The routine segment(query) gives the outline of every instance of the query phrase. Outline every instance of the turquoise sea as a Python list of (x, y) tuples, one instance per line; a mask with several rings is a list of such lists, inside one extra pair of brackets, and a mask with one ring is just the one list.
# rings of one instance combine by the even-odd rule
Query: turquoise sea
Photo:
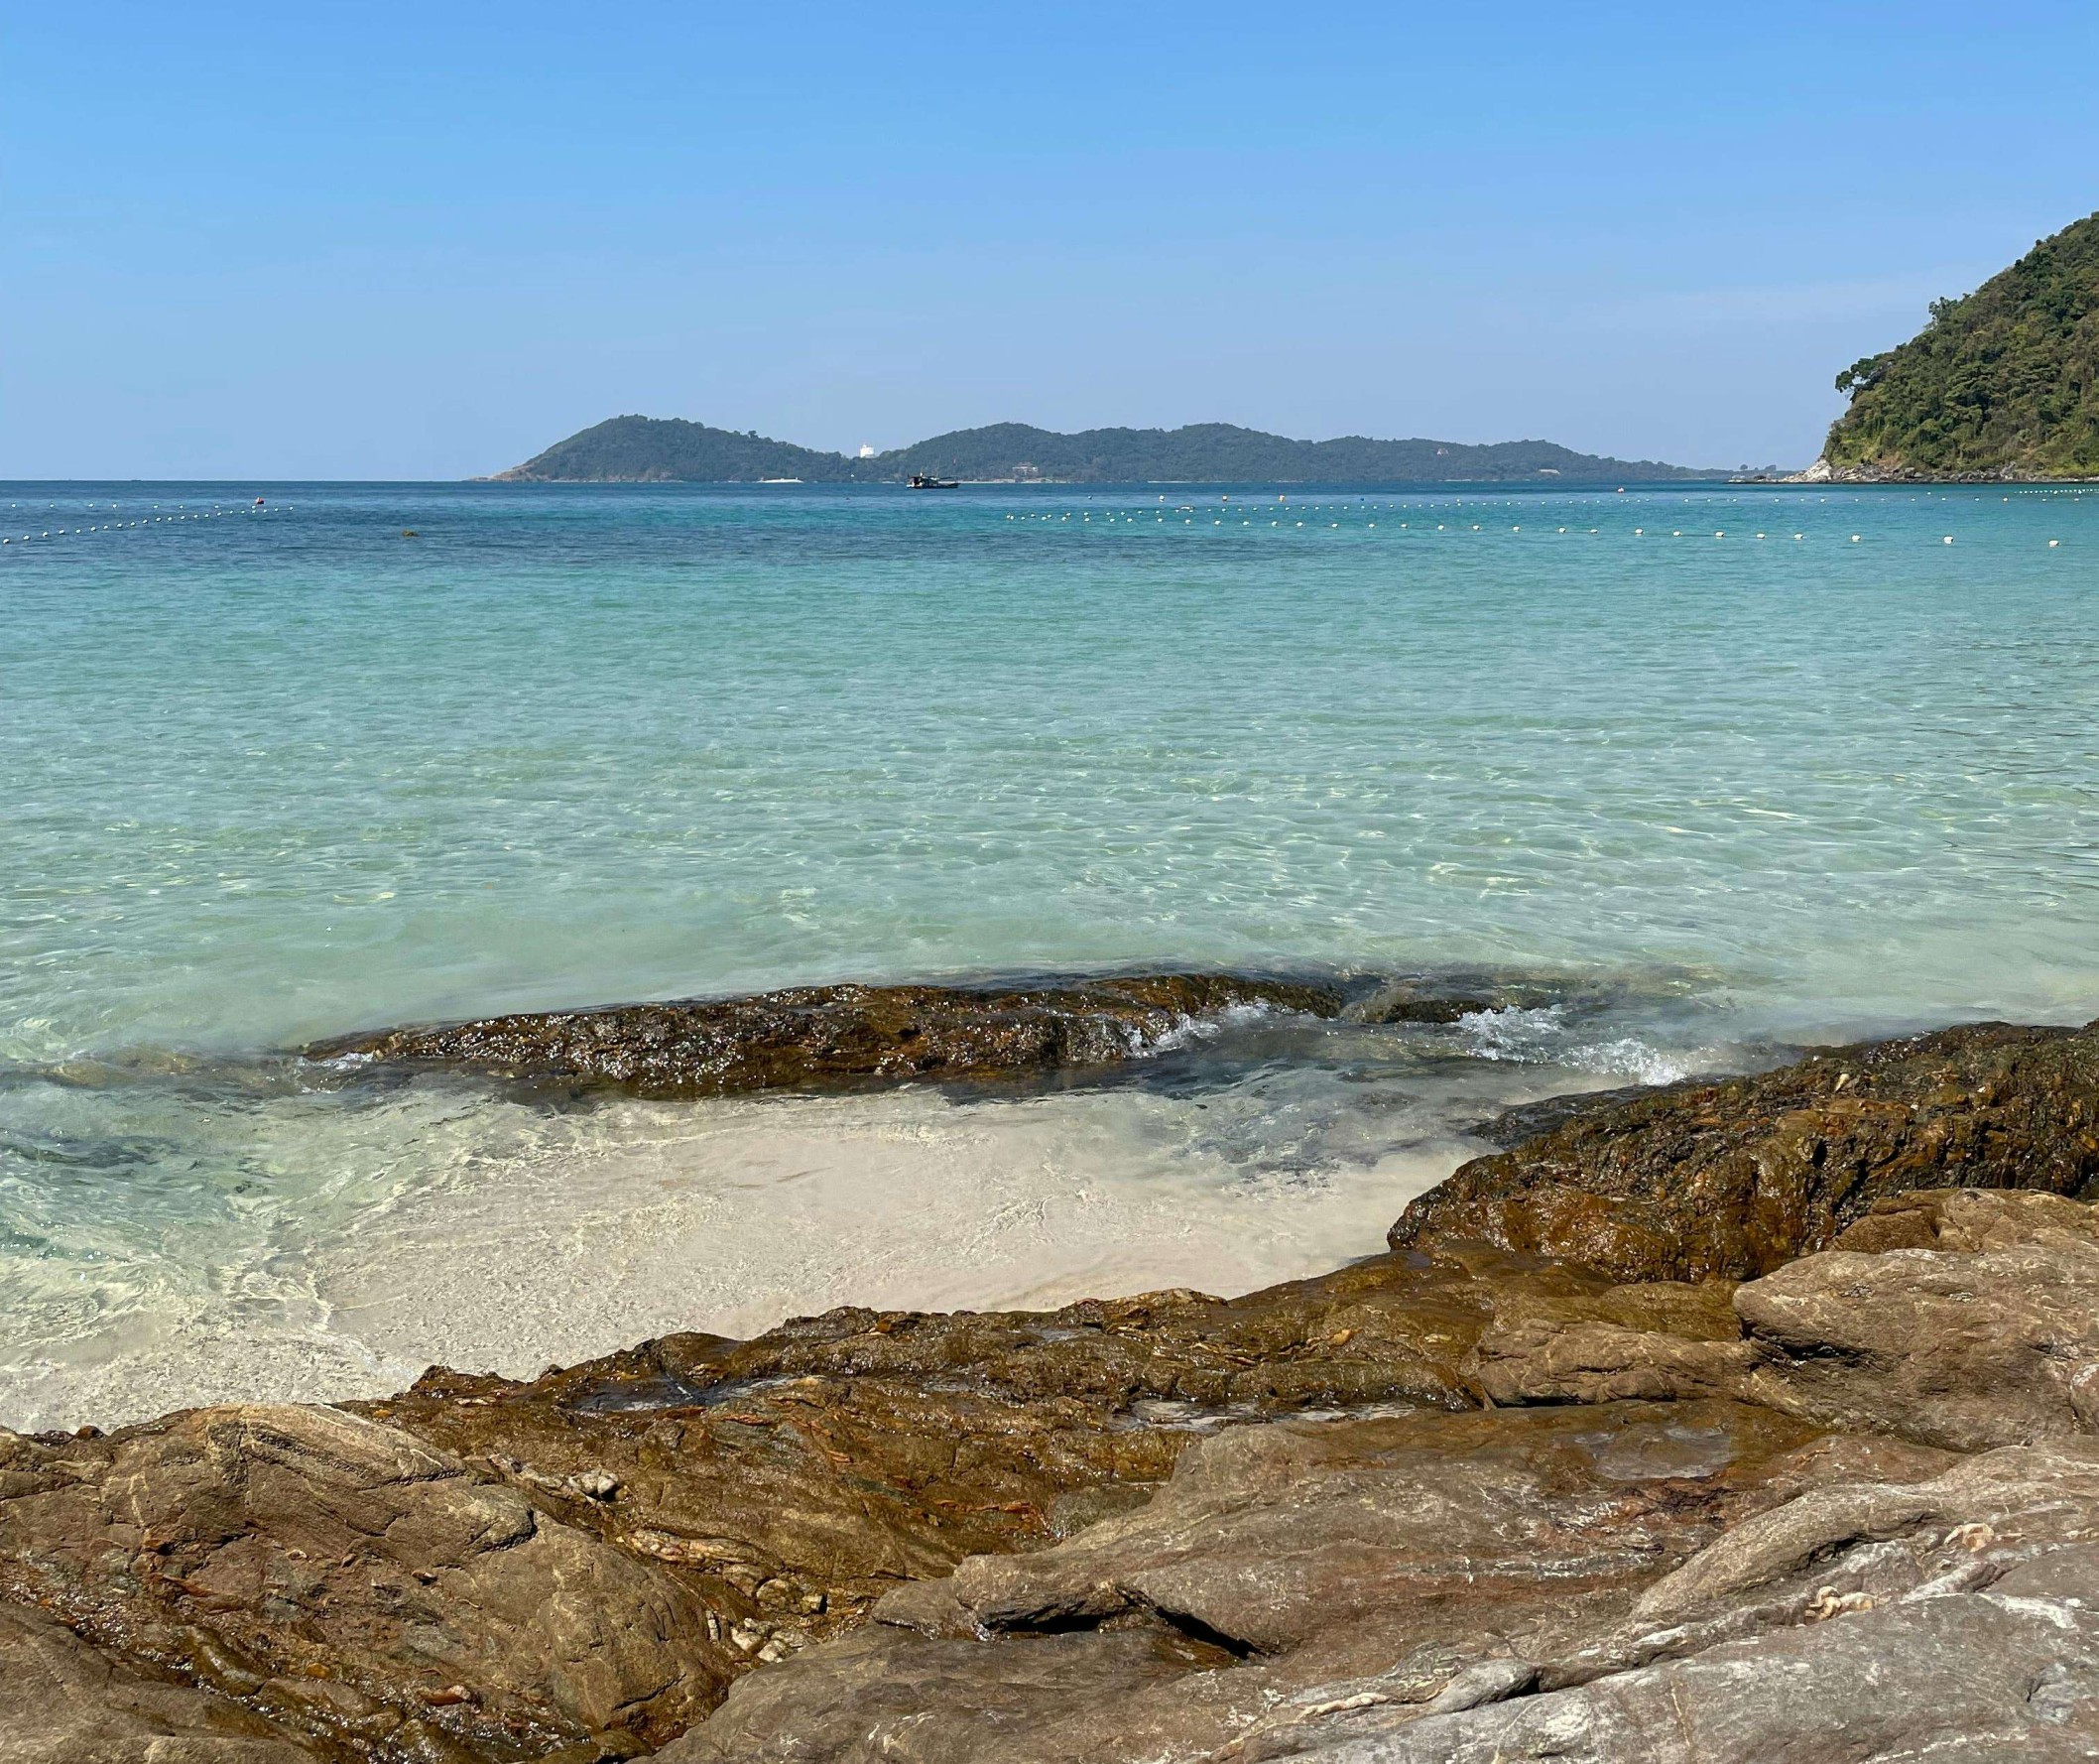
[[(2099, 490), (1681, 487), (1603, 490), (961, 489), (69, 484), (0, 486), (0, 1424), (105, 1422), (219, 1395), (321, 1396), (394, 1387), (432, 1358), (523, 1373), (677, 1325), (742, 1330), (836, 1303), (995, 1305), (1167, 1284), (1242, 1288), (1370, 1252), (1406, 1197), (1479, 1146), (1465, 1129), (1509, 1100), (1775, 1058), (1786, 1044), (1987, 1016), (2081, 1022), (2099, 1007)], [(284, 1057), (301, 1040), (390, 1022), (836, 979), (1065, 970), (1122, 964), (1501, 969), (1565, 985), (1568, 1001), (1433, 1029), (1374, 1031), (1256, 1019), (1198, 1031), (1122, 1081), (1025, 1093), (554, 1105), (462, 1079), (371, 1081)]]

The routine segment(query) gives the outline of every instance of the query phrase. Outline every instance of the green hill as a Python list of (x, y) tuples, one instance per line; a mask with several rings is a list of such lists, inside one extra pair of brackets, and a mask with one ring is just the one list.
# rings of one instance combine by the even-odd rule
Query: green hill
[(523, 464), (496, 475), (498, 481), (594, 482), (737, 482), (779, 477), (827, 482), (850, 480), (849, 462), (841, 455), (681, 420), (624, 416), (602, 422), (558, 442)]
[(1570, 480), (1633, 479), (1702, 475), (1653, 461), (1628, 461), (1583, 454), (1553, 443), (1530, 441), (1478, 445), (1422, 440), (1381, 441), (1356, 437), (1320, 441), (1299, 441), (1225, 424), (1192, 425), (1173, 430), (1099, 429), (1064, 435), (1021, 425), (1005, 424), (944, 435), (861, 463), (885, 477), (920, 471), (960, 478), (997, 479), (1031, 475), (1070, 482), (1153, 482), (1370, 483), (1514, 481), (1555, 476)]
[(1849, 411), (1833, 425), (1814, 475), (1840, 478), (2047, 477), (2099, 475), (2099, 213), (2037, 243), (2032, 252), (1964, 298), (1933, 303), (1929, 324), (1909, 343), (1853, 364), (1835, 382), (1852, 397)]
[(902, 482), (915, 473), (981, 481), (1304, 483), (1348, 484), (1529, 481), (1617, 482), (1716, 475), (1652, 461), (1633, 461), (1583, 454), (1549, 442), (1529, 441), (1477, 445), (1421, 440), (1380, 441), (1357, 437), (1310, 442), (1218, 423), (1171, 430), (1100, 429), (1065, 435), (1014, 423), (955, 432), (860, 460), (685, 421), (629, 416), (610, 420), (569, 438), (497, 478), (508, 482), (741, 482), (790, 477), (809, 482)]

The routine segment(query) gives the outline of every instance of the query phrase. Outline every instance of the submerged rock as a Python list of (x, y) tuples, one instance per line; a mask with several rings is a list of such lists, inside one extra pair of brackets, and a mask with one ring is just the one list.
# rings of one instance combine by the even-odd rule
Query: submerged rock
[(638, 1094), (669, 1097), (928, 1081), (975, 1082), (1106, 1070), (1170, 1047), (1191, 1030), (1218, 1026), (1245, 1012), (1280, 1012), (1366, 1026), (1449, 1026), (1482, 1013), (1552, 1006), (1588, 1014), (1623, 1002), (1632, 992), (1625, 982), (1455, 969), (1392, 975), (1315, 976), (1215, 972), (1114, 974), (948, 984), (827, 985), (716, 1000), (686, 1000), (533, 1013), (362, 1033), (311, 1044), (307, 1058), (484, 1072), (506, 1078), (613, 1086)]
[(1113, 1066), (1149, 1051), (1197, 1022), (1249, 1006), (1336, 1017), (1347, 1002), (1340, 985), (1285, 978), (1209, 973), (1173, 973), (1095, 978), (1018, 986), (839, 985), (801, 988), (727, 1000), (651, 1003), (518, 1015), (350, 1036), (312, 1045), (307, 1056), (474, 1071), (504, 1076), (613, 1085), (638, 1094), (669, 1097), (901, 1081), (985, 1079)]

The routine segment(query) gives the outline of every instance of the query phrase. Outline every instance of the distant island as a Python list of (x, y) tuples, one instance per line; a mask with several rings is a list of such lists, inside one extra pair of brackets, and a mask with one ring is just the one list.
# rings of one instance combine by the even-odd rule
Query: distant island
[(571, 436), (491, 481), (624, 483), (682, 482), (715, 483), (794, 479), (809, 483), (903, 483), (916, 473), (967, 482), (1128, 482), (1385, 484), (1435, 482), (1621, 482), (1724, 476), (1651, 460), (1630, 461), (1581, 453), (1547, 441), (1526, 441), (1476, 445), (1427, 440), (1383, 441), (1354, 437), (1311, 442), (1225, 424), (1192, 425), (1173, 430), (1112, 428), (1060, 434), (1021, 424), (1002, 424), (945, 434), (907, 447), (855, 457), (682, 420), (622, 415)]
[(1837, 390), (1851, 394), (1850, 408), (1832, 427), (1820, 459), (1803, 476), (1806, 481), (1880, 481), (2083, 478), (2099, 476), (2099, 213), (2038, 242), (2030, 253), (1962, 299), (1935, 301), (1925, 329), (1899, 347), (1855, 362), (1836, 377)]

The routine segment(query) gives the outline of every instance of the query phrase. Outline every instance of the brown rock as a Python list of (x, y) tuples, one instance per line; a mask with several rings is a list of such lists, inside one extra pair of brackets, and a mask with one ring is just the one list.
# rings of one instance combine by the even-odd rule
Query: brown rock
[(1953, 1194), (1909, 1197), (1846, 1233), (1853, 1242), (1929, 1233), (1934, 1248), (1894, 1248), (1871, 1254), (1842, 1250), (1811, 1256), (1737, 1290), (1734, 1305), (1753, 1335), (1760, 1361), (1744, 1389), (1755, 1400), (1827, 1426), (1888, 1432), (1966, 1451), (2099, 1431), (2099, 1223), (2091, 1207), (2047, 1195)]
[[(1659, 1290), (1611, 1299), (1600, 1277), (1475, 1249), (1447, 1258), (1389, 1255), (1232, 1302), (1179, 1291), (1038, 1314), (938, 1317), (847, 1311), (792, 1323), (750, 1343), (681, 1335), (526, 1384), (434, 1371), (404, 1395), (361, 1410), (205, 1411), (97, 1440), (7, 1440), (0, 1453), (0, 1597), (45, 1604), (119, 1669), (164, 1672), (292, 1737), (378, 1759), (417, 1745), (446, 1759), (510, 1759), (517, 1744), (653, 1744), (703, 1712), (733, 1676), (778, 1664), (854, 1624), (884, 1592), (946, 1574), (963, 1557), (1038, 1547), (1142, 1508), (1189, 1445), (1258, 1416), (1448, 1412), (1475, 1402), (1463, 1365), (1480, 1331), (1504, 1306), (1598, 1299), (1599, 1315), (1711, 1331), (1711, 1296)], [(1120, 1670), (1174, 1680), (1213, 1643), (1187, 1638), (1132, 1649)]]
[(1501, 1297), (1465, 1367), (1486, 1398), (1497, 1405), (1741, 1396), (1757, 1358), (1730, 1304), (1734, 1283), (1715, 1280), (1695, 1286), (1659, 1283), (1612, 1288), (1589, 1296), (1513, 1291)]
[(1954, 1461), (1934, 1476), (1912, 1482), (1839, 1483), (1803, 1491), (1785, 1504), (1749, 1517), (1641, 1595), (1633, 1614), (1640, 1623), (1679, 1623), (1755, 1600), (1797, 1601), (1802, 1612), (1825, 1585), (1838, 1595), (1859, 1590), (1883, 1600), (1931, 1585), (1956, 1569), (1972, 1584), (1984, 1584), (2040, 1549), (2087, 1542), (2099, 1534), (2099, 1442), (2077, 1441), (2037, 1448), (2009, 1448)]
[(125, 1669), (49, 1616), (30, 1608), (0, 1603), (0, 1764), (309, 1764), (322, 1755), (227, 1698)]
[(1379, 1696), (1378, 1680), (1346, 1679), (1304, 1687), (1215, 1756), (1369, 1761), (1572, 1759), (1594, 1764), (1706, 1764), (1706, 1760), (2090, 1756), (2099, 1737), (2099, 1445), (2007, 1449), (1947, 1466), (1908, 1485), (1823, 1479), (1843, 1462), (1910, 1472), (1931, 1468), (1931, 1453), (1904, 1462), (1902, 1449), (1839, 1439), (1792, 1457), (1791, 1474), (1809, 1484), (1787, 1502), (1746, 1516), (1618, 1615), (1576, 1603), (1522, 1638), (1494, 1673), (1475, 1666), (1431, 1701)]
[(1192, 1757), (1247, 1736), (1280, 1701), (1341, 1670), (1369, 1676), (1330, 1700), (1366, 1706), (1458, 1706), (1482, 1685), (1505, 1684), (1513, 1639), (1579, 1608), (1600, 1623), (1625, 1611), (1638, 1587), (1719, 1532), (1727, 1520), (1793, 1491), (1808, 1434), (1766, 1413), (1722, 1402), (1287, 1423), (1234, 1429), (1191, 1448), (1166, 1488), (1144, 1508), (1033, 1555), (969, 1558), (944, 1584), (891, 1595), (873, 1627), (739, 1684), (722, 1709), (664, 1755), (679, 1764), (796, 1759), (817, 1764), (880, 1758), (934, 1764), (994, 1756), (1008, 1764)]
[(1110, 1067), (1147, 1052), (1194, 1022), (1245, 1006), (1335, 1016), (1344, 1008), (1343, 990), (1336, 985), (1260, 976), (1178, 973), (1094, 978), (1024, 986), (841, 985), (802, 988), (726, 1000), (650, 1003), (507, 1016), (448, 1025), (405, 1028), (339, 1038), (306, 1049), (309, 1057), (479, 1071), (506, 1077), (607, 1085), (655, 1097), (927, 1080), (972, 1080)]
[[(676, 1570), (701, 1600), (739, 1663), (836, 1633), (902, 1580), (944, 1575), (963, 1556), (1040, 1547), (1087, 1522), (1143, 1504), (1189, 1444), (1230, 1423), (1280, 1414), (1469, 1408), (1476, 1400), (1460, 1365), (1482, 1326), (1510, 1295), (1600, 1291), (1601, 1280), (1484, 1251), (1465, 1259), (1380, 1256), (1326, 1276), (1230, 1301), (1180, 1291), (1075, 1305), (1053, 1313), (932, 1316), (848, 1310), (795, 1322), (747, 1343), (679, 1335), (526, 1384), (440, 1372), (364, 1411), (483, 1467), (567, 1523)], [(608, 1498), (587, 1492), (599, 1477), (616, 1485)]]
[(1968, 1252), (2027, 1244), (2043, 1238), (2046, 1233), (2066, 1233), (2069, 1238), (2099, 1243), (2099, 1208), (2042, 1192), (1956, 1189), (1913, 1192), (1877, 1200), (1870, 1212), (1837, 1236), (1830, 1249), (1870, 1254), (1904, 1247)]
[[(1816, 1756), (1816, 1742), (1911, 1744), (1926, 1673), (1973, 1669), (1947, 1732), (1972, 1746), (1991, 1719), (2019, 1740), (2079, 1732), (2084, 1616), (2037, 1615), (2090, 1573), (2099, 1488), (2077, 1441), (1992, 1454), (1964, 1481), (1943, 1449), (2067, 1439), (2099, 1417), (2099, 1223), (2066, 1194), (2090, 1174), (2093, 1035), (1988, 1028), (1824, 1057), (1786, 1072), (1591, 1106), (1409, 1212), (1395, 1253), (1233, 1301), (1179, 1290), (1036, 1314), (829, 1313), (743, 1342), (683, 1334), (526, 1383), (433, 1370), (401, 1397), (339, 1410), (207, 1410), (102, 1438), (0, 1439), (1, 1713), (17, 1712), (0, 1763), (102, 1757), (203, 1764), (478, 1764), (613, 1758), (668, 1744), (673, 1760), (1110, 1762), (1337, 1756), (1507, 1756), (1692, 1757), (1655, 1723), (1673, 1699), (1701, 1698), (1720, 1756)], [(777, 997), (722, 1034), (754, 1054), (737, 1084), (1005, 1071), (1090, 1058), (1079, 1018), (1181, 1007), (1188, 993), (1108, 1000), (1090, 983), (940, 1023), (930, 1067), (911, 1067), (894, 996), (797, 1015)], [(705, 1024), (652, 1052), (615, 1024), (603, 1054), (541, 1067), (529, 1035), (491, 1069), (638, 1084), (710, 1082)], [(1952, 1172), (1995, 1190), (1897, 1194), (1899, 1177)], [(1733, 1275), (1842, 1234), (1840, 1245), (1735, 1288)], [(44, 1719), (62, 1695), (94, 1704), (92, 1721)], [(1888, 1648), (1914, 1650), (1885, 1682), (1871, 1673)], [(2048, 1624), (2066, 1652), (2037, 1667)]]
[(950, 1579), (958, 1604), (985, 1631), (1048, 1630), (1139, 1612), (1158, 1613), (1248, 1654), (1276, 1655), (1337, 1625), (1446, 1602), (1456, 1585), (1469, 1590), (1476, 1627), (1502, 1617), (1499, 1575), (1511, 1576), (1510, 1601), (1523, 1605), (1548, 1582), (1569, 1598), (1577, 1588), (1645, 1580), (1667, 1554), (1713, 1523), (1747, 1473), (1812, 1436), (1754, 1408), (1690, 1403), (1665, 1407), (1633, 1404), (1597, 1411), (1543, 1409), (1233, 1429), (1189, 1449), (1165, 1489), (1144, 1508), (1045, 1551), (965, 1561)]
[(2079, 1031), (1984, 1025), (1830, 1051), (1777, 1071), (1604, 1104), (1501, 1154), (1476, 1160), (1409, 1206), (1390, 1234), (1393, 1248), (1435, 1247), (1465, 1238), (1592, 1266), (1622, 1282), (1752, 1278), (1830, 1242), (1880, 1199), (1910, 1190), (1959, 1187), (2027, 1189), (2077, 1196), (2099, 1175), (2099, 1024)]
[(1383, 1734), (1351, 1734), (1297, 1753), (1308, 1764), (1715, 1764), (1722, 1760), (1825, 1760), (2019, 1759), (2024, 1764), (2061, 1764), (2099, 1756), (2099, 1622), (2082, 1601), (2011, 1602), (1981, 1592), (1850, 1613), (1810, 1626), (1778, 1630), (1545, 1695), (1497, 1700), (1461, 1712), (1435, 1713)]
[(0, 1434), (0, 1595), (50, 1613), (116, 1660), (208, 1689), (276, 1729), (321, 1737), (354, 1753), (466, 1760), (542, 1756), (568, 1742), (617, 1743), (635, 1751), (679, 1732), (716, 1698), (730, 1671), (724, 1651), (707, 1643), (702, 1605), (671, 1575), (556, 1519), (516, 1492), (396, 1430), (327, 1408), (250, 1408), (190, 1412), (98, 1439), (37, 1442)]

